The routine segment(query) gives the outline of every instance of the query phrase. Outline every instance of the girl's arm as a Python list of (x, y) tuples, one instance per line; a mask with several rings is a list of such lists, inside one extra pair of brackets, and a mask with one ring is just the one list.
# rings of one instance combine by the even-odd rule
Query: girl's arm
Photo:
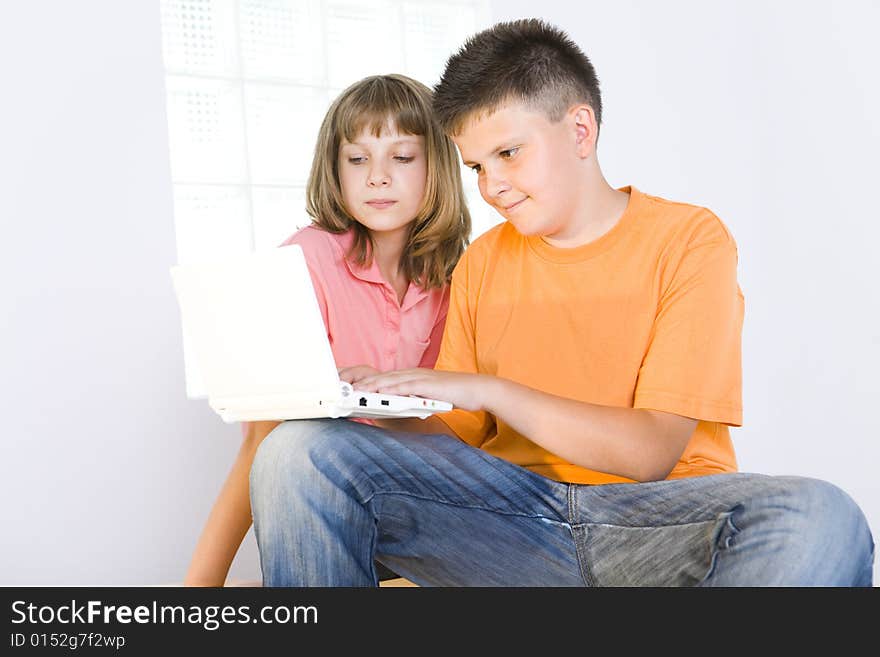
[(197, 544), (184, 580), (184, 586), (223, 586), (233, 560), (252, 522), (249, 494), (249, 475), (256, 451), (262, 441), (280, 422), (274, 421), (250, 422), (237, 457), (214, 505)]

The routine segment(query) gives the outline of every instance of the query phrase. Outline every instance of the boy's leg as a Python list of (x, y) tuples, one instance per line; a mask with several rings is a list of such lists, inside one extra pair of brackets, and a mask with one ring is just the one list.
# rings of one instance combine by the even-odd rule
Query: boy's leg
[(287, 422), (263, 442), (252, 472), (252, 506), (266, 585), (376, 585), (372, 555), (415, 583), (447, 585), (703, 585), (707, 586), (794, 585), (871, 586), (873, 543), (864, 515), (845, 493), (833, 485), (813, 479), (742, 474), (718, 475), (649, 483), (582, 486), (560, 484), (493, 457), (449, 437), (390, 433), (353, 422), (320, 420)]
[(568, 516), (568, 486), (536, 475), (449, 437), (391, 432), (344, 420), (305, 420), (282, 423), (260, 446), (251, 473), (251, 500), (265, 586), (375, 586), (374, 556), (397, 573), (420, 585), (449, 585), (584, 586)]
[(873, 539), (862, 512), (845, 492), (827, 482), (803, 477), (776, 477), (748, 474), (724, 474), (658, 482), (596, 486), (573, 486), (573, 527), (586, 579), (592, 585), (798, 586), (871, 586), (873, 561)]

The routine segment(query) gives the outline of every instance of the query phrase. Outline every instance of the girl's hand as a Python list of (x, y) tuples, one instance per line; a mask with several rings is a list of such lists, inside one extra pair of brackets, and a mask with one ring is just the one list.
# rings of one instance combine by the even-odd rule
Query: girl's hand
[(485, 404), (493, 379), (482, 375), (440, 371), (422, 368), (379, 373), (360, 379), (356, 388), (363, 391), (402, 395), (416, 395), (451, 402), (454, 407), (472, 411), (485, 410)]
[(380, 373), (379, 370), (367, 365), (360, 365), (356, 366), (338, 368), (338, 374), (340, 379), (354, 385), (358, 383), (365, 378), (373, 376)]

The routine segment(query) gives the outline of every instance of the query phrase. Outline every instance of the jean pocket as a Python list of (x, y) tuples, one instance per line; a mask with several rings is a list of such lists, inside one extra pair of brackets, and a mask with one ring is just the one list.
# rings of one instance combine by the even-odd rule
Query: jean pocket
[(702, 522), (660, 527), (632, 527), (604, 524), (583, 524), (573, 528), (582, 571), (589, 586), (693, 586), (702, 581), (711, 568), (720, 530), (727, 524), (727, 513), (723, 516)]

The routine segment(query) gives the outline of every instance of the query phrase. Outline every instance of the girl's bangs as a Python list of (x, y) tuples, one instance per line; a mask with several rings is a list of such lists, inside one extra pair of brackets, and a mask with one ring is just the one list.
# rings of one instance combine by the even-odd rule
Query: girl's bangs
[(376, 83), (366, 86), (350, 96), (339, 110), (339, 132), (347, 141), (352, 142), (367, 131), (375, 137), (379, 137), (391, 128), (402, 134), (425, 136), (428, 130), (429, 121), (417, 99), (390, 85)]

